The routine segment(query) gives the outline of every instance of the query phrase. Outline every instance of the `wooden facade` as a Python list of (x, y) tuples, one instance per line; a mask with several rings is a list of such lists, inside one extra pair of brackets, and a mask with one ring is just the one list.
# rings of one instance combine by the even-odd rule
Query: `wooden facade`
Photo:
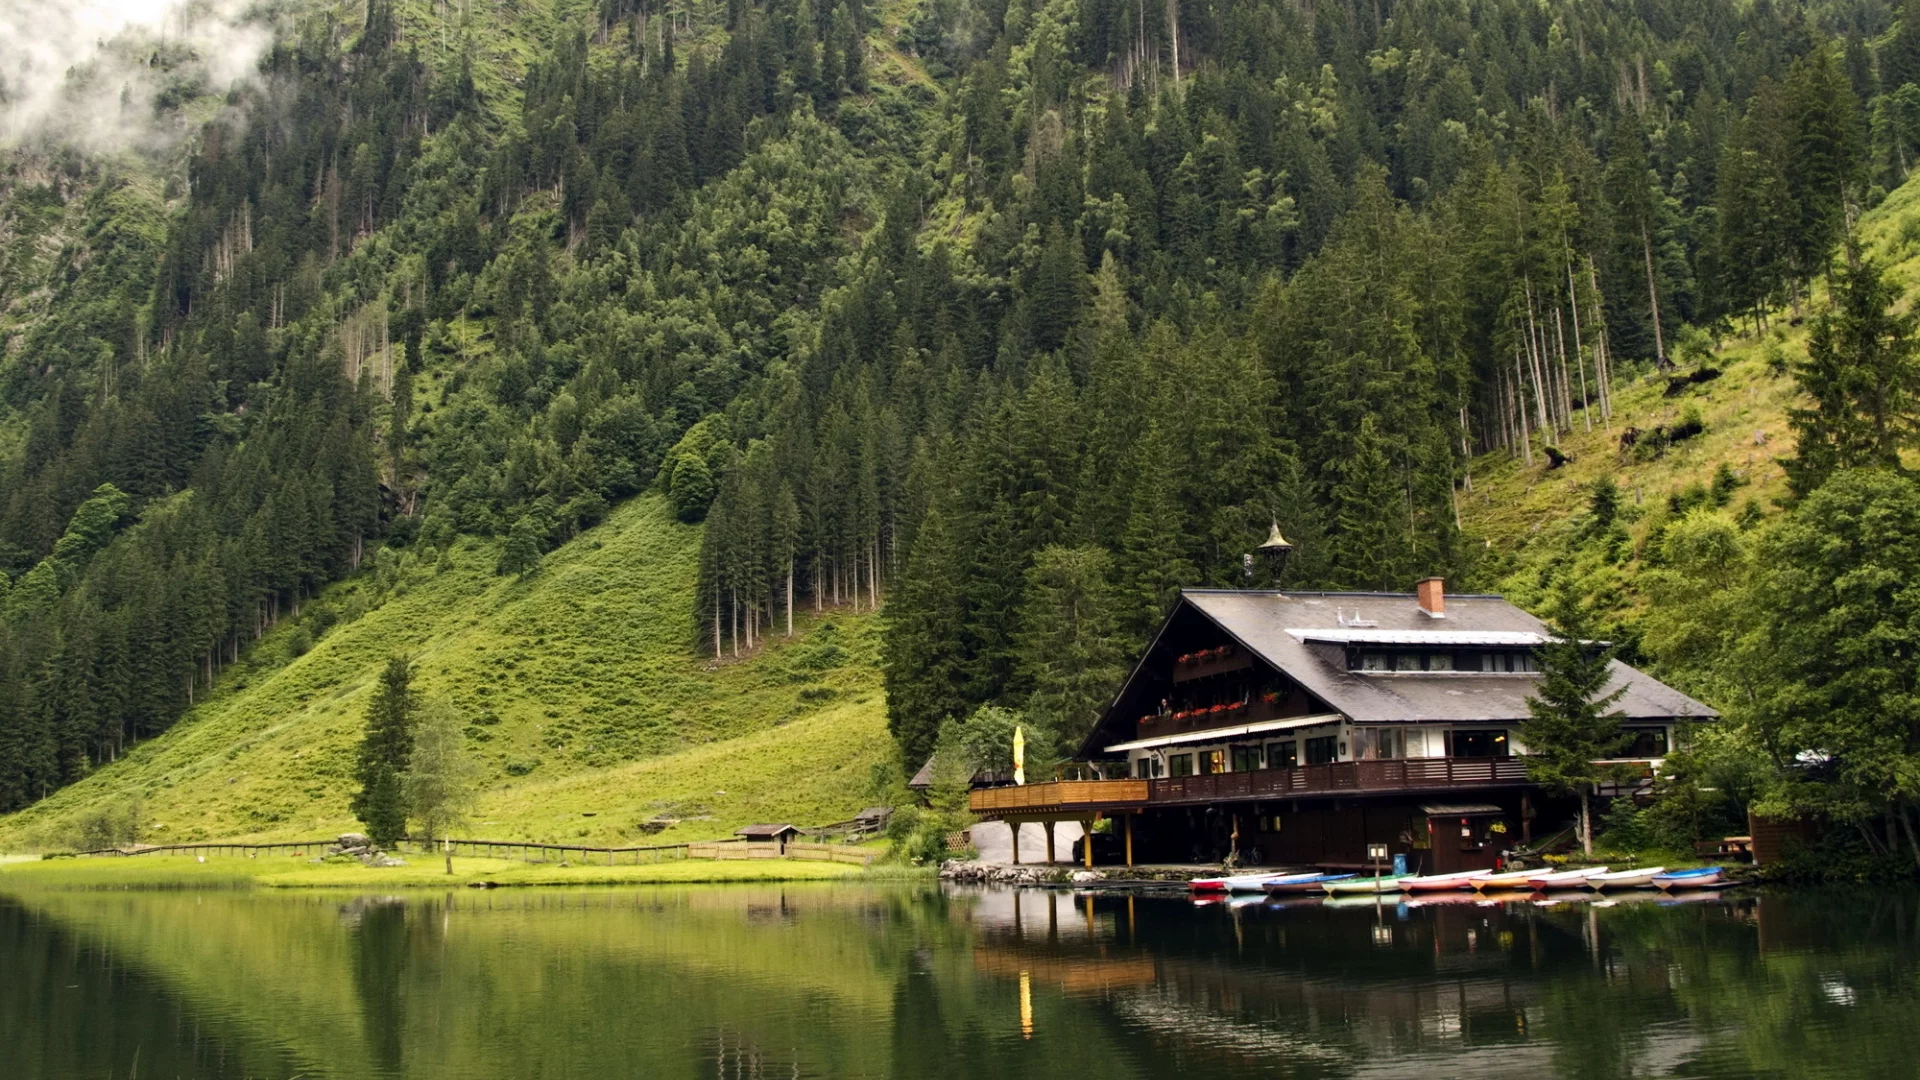
[[(1418, 595), (1189, 591), (1177, 606), (1079, 752), (1079, 770), (1095, 778), (976, 788), (971, 797), (973, 813), (992, 821), (1114, 821), (1128, 861), (1211, 863), (1232, 857), (1246, 864), (1361, 867), (1376, 844), (1425, 873), (1486, 868), (1530, 837), (1537, 817), (1564, 813), (1528, 782), (1524, 725), (1540, 673), (1534, 651), (1549, 638), (1545, 626), (1496, 596), (1444, 597), (1438, 580), (1429, 580)], [(1683, 721), (1712, 719), (1712, 710), (1616, 661), (1614, 678), (1626, 724), (1637, 740), (1630, 759), (1654, 770), (1669, 746), (1684, 737)]]

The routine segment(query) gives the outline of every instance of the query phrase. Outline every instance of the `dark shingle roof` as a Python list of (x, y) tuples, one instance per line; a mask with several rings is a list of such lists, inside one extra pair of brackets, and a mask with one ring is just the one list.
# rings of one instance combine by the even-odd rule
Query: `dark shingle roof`
[[(1428, 721), (1521, 721), (1530, 716), (1526, 701), (1539, 688), (1539, 674), (1349, 672), (1340, 646), (1314, 643), (1288, 631), (1351, 630), (1356, 619), (1387, 636), (1414, 638), (1438, 631), (1450, 638), (1462, 634), (1552, 633), (1541, 621), (1498, 596), (1447, 596), (1445, 618), (1430, 617), (1407, 594), (1297, 593), (1187, 590), (1181, 598), (1248, 648), (1338, 711), (1364, 723)], [(1626, 689), (1614, 707), (1630, 719), (1713, 718), (1715, 710), (1616, 660), (1609, 689)]]
[(795, 825), (788, 823), (769, 823), (748, 825), (736, 831), (736, 835), (746, 837), (750, 839), (769, 838), (774, 838), (789, 832), (798, 833), (800, 829)]

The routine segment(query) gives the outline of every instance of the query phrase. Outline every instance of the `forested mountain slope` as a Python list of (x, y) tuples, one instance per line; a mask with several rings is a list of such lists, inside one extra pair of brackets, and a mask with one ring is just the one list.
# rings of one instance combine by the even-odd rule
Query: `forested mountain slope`
[[(1292, 584), (1396, 589), (1429, 572), (1489, 585), (1527, 566), (1488, 561), (1468, 476), (1524, 488), (1550, 447), (1577, 446), (1574, 476), (1605, 460), (1584, 442), (1590, 419), (1637, 423), (1629, 384), (1641, 371), (1701, 357), (1691, 326), (1720, 337), (1807, 306), (1853, 218), (1903, 181), (1920, 132), (1920, 23), (1872, 0), (1780, 4), (1516, 2), (1137, 3), (1132, 0), (769, 0), (660, 6), (648, 0), (550, 0), (507, 5), (285, 3), (255, 79), (158, 95), (154, 117), (186, 132), (175, 151), (129, 158), (35, 142), (12, 151), (5, 189), (5, 360), (0, 365), (0, 811), (26, 807), (152, 738), (304, 625), (328, 586), (367, 590), (405, 564), (528, 584), (651, 491), (683, 524), (706, 523), (674, 632), (686, 658), (751, 656), (800, 613), (887, 607), (882, 647), (889, 727), (908, 766), (924, 759), (942, 723), (991, 702), (1025, 712), (1038, 754), (1070, 745), (1179, 584), (1245, 582), (1241, 559), (1277, 519), (1299, 546)], [(360, 684), (385, 647), (355, 627), (381, 625), (385, 606), (343, 628), (338, 686)], [(596, 768), (685, 744), (608, 741)], [(497, 737), (521, 751), (542, 737), (536, 719)], [(286, 723), (291, 698), (262, 709), (250, 723)]]

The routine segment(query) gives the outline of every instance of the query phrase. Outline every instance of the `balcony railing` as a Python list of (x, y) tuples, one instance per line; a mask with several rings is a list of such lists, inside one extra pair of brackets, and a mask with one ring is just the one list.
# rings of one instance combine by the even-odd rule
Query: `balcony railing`
[(1525, 760), (1519, 758), (1421, 758), (1396, 760), (1343, 762), (1298, 767), (1147, 780), (1060, 781), (975, 790), (969, 797), (972, 811), (989, 815), (1200, 803), (1355, 792), (1433, 791), (1459, 787), (1507, 786), (1527, 783)]
[(1141, 779), (1118, 779), (1114, 780), (1054, 781), (1015, 786), (978, 789), (970, 793), (970, 807), (975, 813), (996, 814), (1035, 809), (1079, 808), (1092, 809), (1113, 806), (1146, 804), (1150, 797), (1150, 781)]

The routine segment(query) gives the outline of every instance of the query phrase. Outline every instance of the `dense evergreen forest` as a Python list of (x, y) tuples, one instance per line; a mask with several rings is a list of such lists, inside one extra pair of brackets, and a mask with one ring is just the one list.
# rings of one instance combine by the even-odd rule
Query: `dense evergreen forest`
[[(991, 703), (1017, 708), (1059, 748), (1071, 744), (1179, 585), (1244, 583), (1243, 557), (1277, 521), (1298, 547), (1291, 584), (1395, 591), (1432, 572), (1471, 582), (1478, 570), (1456, 510), (1474, 455), (1498, 451), (1545, 463), (1562, 433), (1603, 422), (1619, 378), (1692, 360), (1708, 341), (1811, 311), (1857, 214), (1903, 181), (1920, 144), (1920, 4), (1557, 0), (1212, 0), (936, 0), (882, 9), (857, 0), (559, 4), (558, 28), (512, 85), (489, 76), (455, 9), (373, 0), (300, 18), (198, 134), (161, 202), (113, 165), (42, 147), (12, 151), (10, 206), (85, 198), (86, 237), (59, 260), (45, 312), (10, 336), (0, 387), (0, 811), (25, 805), (166, 728), (254, 639), (341, 576), (435, 558), (458, 536), (502, 537), (501, 573), (537, 573), (541, 553), (598, 521), (612, 501), (657, 487), (685, 521), (706, 521), (695, 649), (723, 660), (791, 630), (795, 610), (886, 605), (889, 711), (906, 766), (925, 760), (944, 722)], [(1887, 461), (1884, 441), (1829, 455), (1820, 473)], [(0, 264), (0, 301), (41, 287)]]

